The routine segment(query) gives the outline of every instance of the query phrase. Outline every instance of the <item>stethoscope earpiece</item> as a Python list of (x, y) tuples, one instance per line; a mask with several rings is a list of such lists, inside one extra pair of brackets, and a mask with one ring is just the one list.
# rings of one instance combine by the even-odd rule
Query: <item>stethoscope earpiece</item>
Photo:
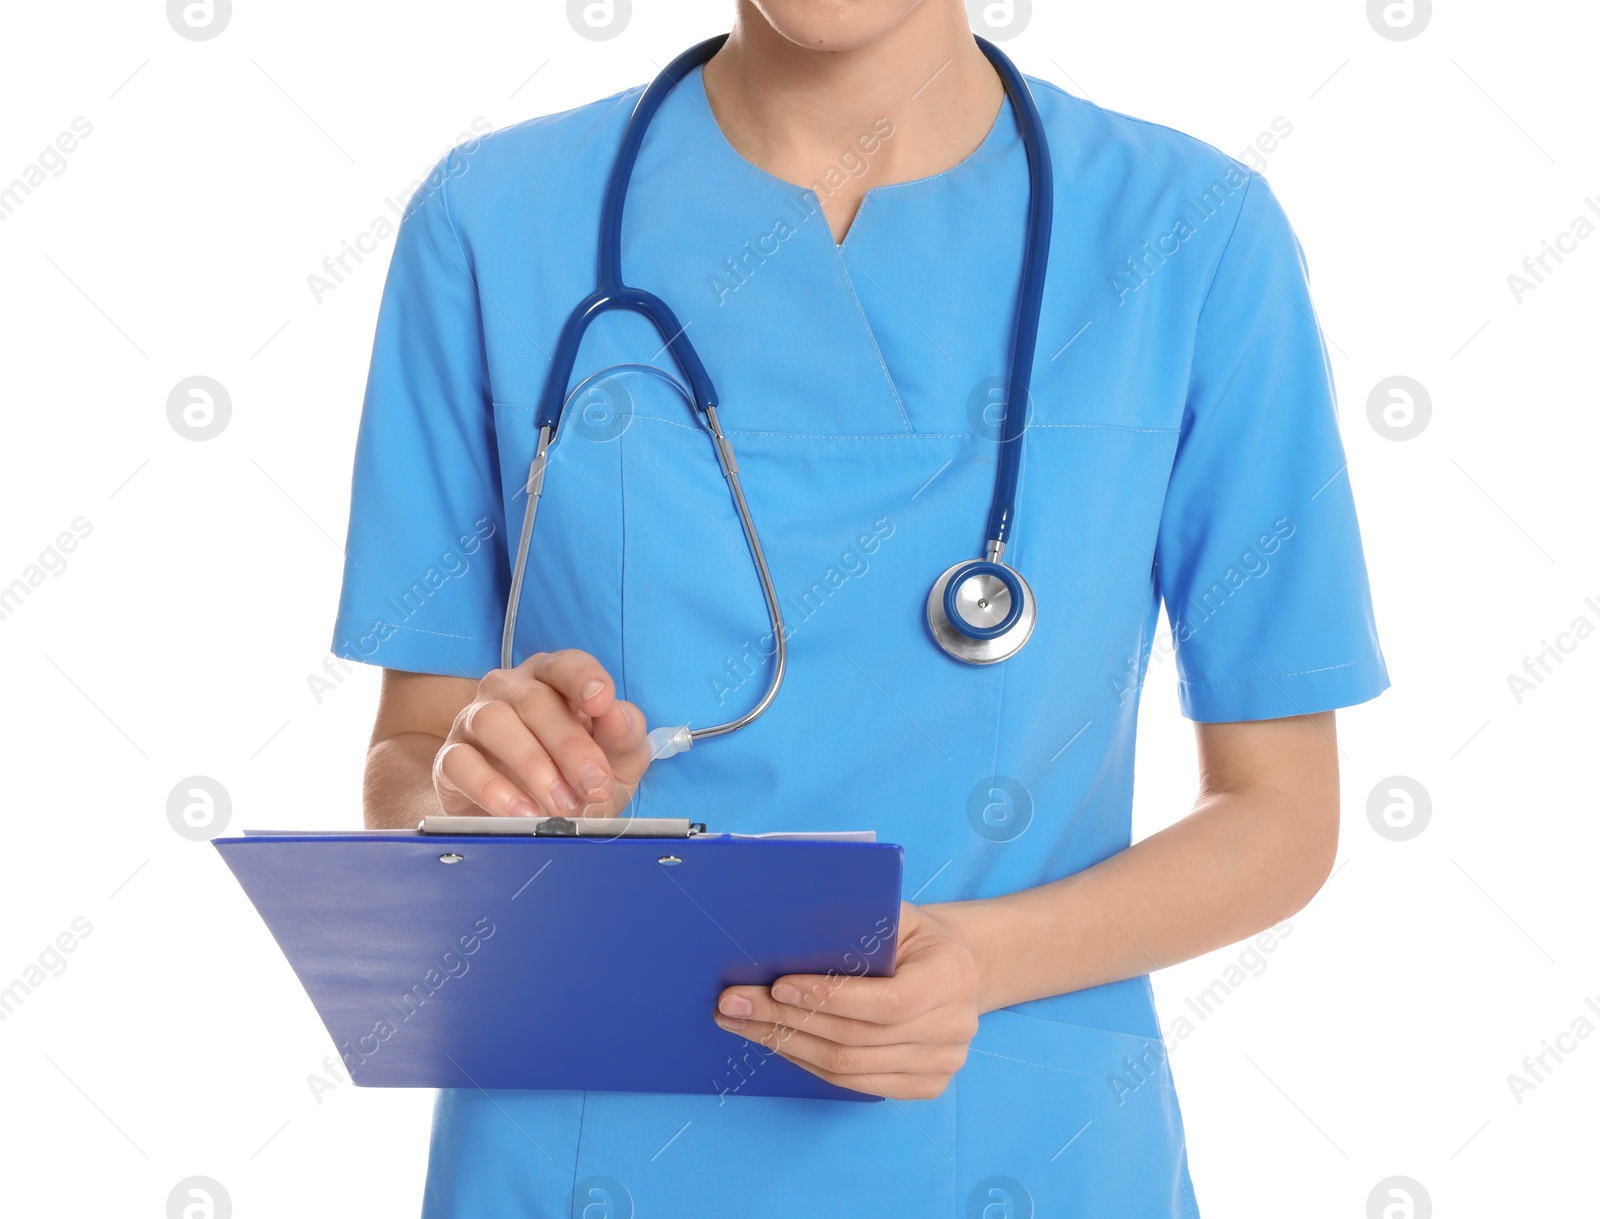
[(943, 572), (930, 590), (926, 611), (929, 628), (937, 644), (951, 657), (965, 663), (981, 665), (1001, 662), (1016, 654), (1031, 636), (1036, 620), (1036, 605), (1032, 590), (1020, 573), (1001, 562), (986, 560), (964, 560)]

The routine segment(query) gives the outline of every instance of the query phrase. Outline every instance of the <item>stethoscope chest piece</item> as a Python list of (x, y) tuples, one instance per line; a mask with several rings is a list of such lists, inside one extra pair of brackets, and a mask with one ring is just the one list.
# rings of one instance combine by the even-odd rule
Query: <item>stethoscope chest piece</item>
[(943, 572), (930, 590), (926, 610), (929, 628), (937, 644), (950, 656), (965, 663), (982, 665), (1001, 662), (1016, 654), (1029, 639), (1036, 623), (1036, 605), (1032, 590), (1020, 573), (1003, 563), (986, 560), (964, 560)]

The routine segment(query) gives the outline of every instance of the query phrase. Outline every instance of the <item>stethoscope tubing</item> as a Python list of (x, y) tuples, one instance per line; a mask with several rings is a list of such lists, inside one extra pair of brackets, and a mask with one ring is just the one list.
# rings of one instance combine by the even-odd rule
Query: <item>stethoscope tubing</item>
[[(773, 671), (763, 696), (751, 710), (734, 720), (688, 732), (693, 740), (731, 733), (757, 719), (774, 702), (786, 672), (787, 642), (779, 599), (739, 478), (736, 457), (717, 416), (718, 401), (714, 384), (673, 310), (657, 295), (622, 282), (621, 233), (631, 176), (651, 122), (667, 96), (692, 71), (706, 62), (728, 41), (725, 33), (703, 41), (675, 57), (642, 92), (625, 129), (603, 198), (598, 247), (597, 287), (572, 312), (563, 326), (535, 417), (539, 437), (525, 486), (527, 501), (508, 594), (501, 649), (501, 667), (513, 667), (516, 622), (526, 578), (530, 544), (549, 457), (569, 401), (597, 378), (627, 367), (649, 371), (671, 382), (704, 420), (754, 562), (773, 629)], [(1025, 581), (1007, 579), (1002, 559), (1014, 525), (1030, 387), (1048, 260), (1053, 209), (1052, 165), (1042, 122), (1025, 79), (1005, 55), (988, 40), (975, 39), (996, 70), (1017, 115), (1028, 160), (1030, 188), (1028, 230), (1008, 368), (1006, 406), (982, 561), (977, 566), (992, 567), (1015, 599), (1010, 613), (999, 627), (971, 624), (953, 609), (957, 585), (948, 580), (964, 563), (944, 574), (946, 597), (930, 599), (930, 627), (936, 607), (946, 627), (977, 645), (992, 644), (1003, 650), (978, 663), (988, 663), (1013, 653), (1031, 632), (1033, 609)], [(652, 365), (626, 365), (602, 370), (569, 389), (581, 341), (595, 319), (617, 308), (638, 313), (648, 320), (670, 352), (688, 388)], [(938, 644), (958, 660), (967, 658), (935, 629)], [(1025, 627), (1019, 620), (1025, 598), (1028, 603)], [(1013, 647), (1002, 642), (1008, 633), (1017, 639)]]
[(1053, 171), (1043, 123), (1025, 79), (1012, 62), (992, 43), (978, 36), (977, 42), (999, 75), (1018, 118), (1029, 167), (1029, 221), (1013, 337), (996, 480), (986, 536), (989, 557), (997, 563), (1008, 542), (1015, 517), (1022, 456), (1022, 440), (1028, 421), (1028, 402), (1052, 233), (1053, 199)]
[[(718, 462), (729, 487), (762, 589), (774, 640), (772, 655), (773, 670), (761, 699), (747, 712), (731, 721), (687, 731), (691, 743), (736, 731), (754, 721), (769, 708), (779, 693), (787, 668), (787, 632), (777, 591), (740, 481), (736, 455), (721, 426), (714, 405), (703, 412)], [(624, 371), (653, 375), (671, 386), (693, 410), (695, 402), (683, 385), (655, 365), (625, 363), (598, 370), (567, 392), (555, 424), (541, 426), (525, 489), (527, 499), (508, 595), (501, 642), (501, 668), (515, 667), (515, 635), (538, 504), (541, 497), (549, 453), (567, 406), (595, 381)]]

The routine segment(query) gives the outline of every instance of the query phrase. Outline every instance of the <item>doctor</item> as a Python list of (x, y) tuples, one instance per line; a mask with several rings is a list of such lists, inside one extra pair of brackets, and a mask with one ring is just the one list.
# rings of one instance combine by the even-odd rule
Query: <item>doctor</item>
[[(713, 1013), (742, 1072), (775, 1052), (837, 1084), (892, 1099), (876, 1106), (747, 1097), (442, 1091), (427, 1175), (426, 1215), (1083, 1215), (1150, 1219), (1197, 1214), (1149, 972), (1261, 932), (1298, 910), (1325, 881), (1336, 849), (1339, 801), (1333, 712), (1386, 688), (1326, 360), (1297, 243), (1267, 182), (1216, 150), (1168, 129), (1108, 113), (1040, 80), (1017, 81), (972, 38), (959, 0), (740, 0), (727, 44), (659, 90), (619, 212), (619, 281), (666, 304), (676, 334), (634, 309), (603, 312), (564, 349), (572, 308), (605, 284), (602, 203), (641, 90), (512, 127), (451, 152), (411, 205), (389, 270), (362, 419), (336, 653), (386, 670), (366, 774), (366, 824), (409, 828), (426, 813), (686, 815), (729, 831), (869, 827), (905, 848), (906, 897), (893, 979), (791, 977), (723, 992)], [(1174, 679), (1196, 725), (1200, 784), (1190, 815), (1130, 845), (1136, 713), (1145, 672)], [(1025, 599), (1030, 629), (1004, 659), (949, 650), (942, 608), (999, 629)], [(652, 764), (647, 728), (735, 723), (759, 708), (754, 721)], [(1026, 583), (965, 581), (948, 602), (928, 590), (940, 573), (972, 560), (1000, 564)], [(1028, 337), (1031, 262), (1040, 229), (1049, 265)], [(1021, 478), (993, 546), (1010, 453)], [(1175, 667), (1154, 642), (1162, 602), (1177, 646)], [(1029, 138), (1032, 108), (1048, 154), (1047, 182)], [(512, 664), (501, 663), (506, 606), (513, 597)], [(715, 411), (706, 412), (692, 362), (715, 384)]]

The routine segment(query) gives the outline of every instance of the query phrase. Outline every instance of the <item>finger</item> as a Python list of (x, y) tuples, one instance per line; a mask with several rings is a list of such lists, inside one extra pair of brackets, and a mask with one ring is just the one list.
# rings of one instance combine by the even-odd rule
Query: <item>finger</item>
[(565, 649), (556, 652), (536, 654), (523, 664), (534, 678), (558, 691), (572, 706), (574, 710), (592, 717), (600, 715), (615, 702), (615, 686), (610, 675), (591, 654), (575, 649)]
[(735, 1020), (718, 1015), (716, 1021), (720, 1027), (799, 1063), (811, 1065), (840, 1075), (874, 1075), (930, 1073), (954, 1074), (965, 1062), (967, 1048), (959, 1044), (934, 1044), (906, 1041), (875, 1045), (844, 1045), (809, 1031), (752, 1020)]
[(924, 1072), (870, 1072), (836, 1071), (790, 1055), (785, 1044), (774, 1052), (801, 1069), (835, 1086), (869, 1095), (904, 1100), (932, 1099), (941, 1095), (950, 1083), (950, 1075)]
[(891, 1045), (847, 1046), (793, 1027), (752, 1020), (733, 1019), (717, 1013), (715, 1020), (719, 1027), (799, 1062), (805, 1062), (840, 1074), (897, 1073), (912, 1067), (908, 1046), (898, 1042)]
[(854, 1074), (834, 1072), (803, 1061), (791, 1059), (796, 1066), (836, 1086), (869, 1095), (898, 1100), (928, 1100), (942, 1096), (951, 1079), (947, 1076), (923, 1074)]
[(542, 811), (550, 815), (571, 815), (581, 807), (582, 800), (517, 711), (503, 701), (489, 701), (474, 705), (463, 718), (461, 732), (495, 768), (505, 774), (540, 805)]
[(735, 987), (725, 990), (720, 997), (716, 1015), (723, 1026), (737, 1032), (737, 1023), (767, 1024), (806, 1031), (840, 1044), (861, 1046), (882, 1045), (935, 1038), (943, 1031), (938, 1010), (902, 1024), (886, 1025), (841, 1016), (817, 1008), (777, 1003), (765, 987)]
[[(908, 959), (893, 977), (790, 975), (776, 980), (766, 993), (774, 1002), (806, 1011), (821, 1012), (878, 1025), (897, 1025), (913, 1020), (940, 1005), (944, 997), (937, 970), (926, 963)], [(738, 987), (732, 989), (749, 998), (754, 1010), (754, 994), (763, 988)]]
[(588, 727), (591, 736), (610, 759), (613, 771), (622, 783), (635, 784), (651, 761), (644, 716), (634, 704), (617, 699), (599, 716), (593, 717)]
[(650, 762), (645, 720), (637, 707), (616, 698), (613, 679), (592, 655), (578, 650), (568, 650), (539, 654), (529, 660), (529, 671), (536, 679), (560, 693), (571, 705), (575, 718), (608, 756), (612, 775), (631, 790)]
[(435, 757), (433, 772), (434, 787), (444, 813), (454, 815), (537, 816), (539, 810), (524, 791), (489, 763), (474, 746), (461, 742), (453, 742), (443, 747)]
[(585, 804), (607, 805), (619, 792), (609, 759), (587, 730), (578, 722), (568, 700), (554, 687), (536, 681), (523, 694), (516, 704), (516, 712)]

